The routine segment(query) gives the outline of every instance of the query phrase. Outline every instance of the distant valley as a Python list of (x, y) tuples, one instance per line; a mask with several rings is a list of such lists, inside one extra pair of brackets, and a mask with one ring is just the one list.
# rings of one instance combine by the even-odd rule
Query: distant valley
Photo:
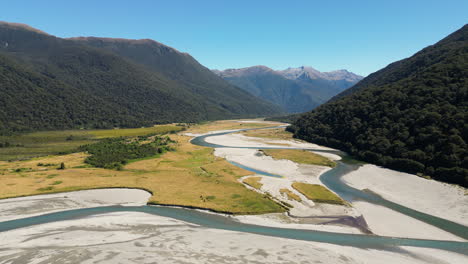
[[(148, 1), (136, 4), (100, 3), (49, 5), (12, 2), (3, 6), (5, 19), (28, 18), (24, 20), (44, 28), (48, 33), (24, 24), (0, 22), (0, 235), (0, 263), (217, 263), (376, 263), (387, 264), (468, 263), (468, 25), (450, 19), (462, 7), (444, 4), (430, 12), (430, 5), (395, 3), (371, 5), (341, 4), (302, 1), (300, 5), (281, 3), (185, 1), (183, 5), (169, 1)], [(229, 70), (234, 65), (254, 65), (260, 61), (275, 65), (312, 65), (281, 69), (258, 66)], [(191, 55), (147, 37), (160, 40), (190, 52), (210, 67), (205, 67)], [(441, 16), (446, 7), (451, 7), (450, 14)], [(321, 72), (324, 67), (340, 70)], [(378, 65), (389, 65), (377, 71)]]
[(92, 37), (59, 38), (24, 24), (0, 22), (0, 77), (2, 88), (0, 92), (0, 132), (10, 132), (57, 129), (131, 127), (138, 127), (161, 123), (182, 122), (196, 122), (208, 120), (282, 115), (288, 113), (299, 113), (311, 110), (358, 82), (363, 77), (347, 71), (320, 72), (310, 67), (289, 68), (282, 71), (275, 71), (264, 66), (218, 71), (212, 71), (200, 64), (190, 55), (150, 39), (127, 39)]
[(212, 71), (232, 84), (239, 87), (260, 98), (281, 106), (286, 111), (290, 113), (299, 113), (309, 111), (329, 100), (329, 99), (352, 86), (362, 79), (363, 77), (346, 70), (340, 70), (329, 72), (321, 72), (311, 67), (304, 66), (296, 68), (290, 68), (280, 71), (276, 71), (265, 66), (255, 66), (251, 67), (238, 69), (228, 69), (223, 71), (215, 70)]

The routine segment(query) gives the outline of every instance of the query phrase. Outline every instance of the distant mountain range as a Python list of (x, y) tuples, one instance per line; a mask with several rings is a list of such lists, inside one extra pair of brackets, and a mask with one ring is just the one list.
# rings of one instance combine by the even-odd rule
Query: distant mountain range
[(232, 84), (237, 86), (260, 98), (281, 106), (289, 113), (298, 113), (308, 111), (324, 103), (332, 97), (354, 85), (363, 77), (347, 71), (348, 70), (340, 70), (329, 72), (320, 72), (311, 67), (304, 66), (296, 68), (290, 68), (280, 71), (276, 71), (264, 66), (254, 66), (252, 67), (237, 69), (229, 69), (222, 71), (212, 70), (218, 75)]
[(257, 98), (222, 79), (200, 64), (189, 55), (152, 40), (135, 40), (85, 37), (66, 39), (56, 37), (23, 24), (0, 22), (0, 131), (17, 131), (43, 129), (130, 127), (144, 126), (157, 123), (178, 122), (193, 122), (205, 120), (274, 115), (283, 111), (280, 107)]
[(343, 150), (363, 160), (395, 169), (434, 178), (438, 180), (462, 185), (468, 188), (468, 25), (465, 26), (435, 44), (425, 48), (408, 58), (393, 63), (361, 80), (358, 84), (334, 97), (331, 101), (306, 114), (300, 116), (290, 129), (295, 132), (295, 137)]

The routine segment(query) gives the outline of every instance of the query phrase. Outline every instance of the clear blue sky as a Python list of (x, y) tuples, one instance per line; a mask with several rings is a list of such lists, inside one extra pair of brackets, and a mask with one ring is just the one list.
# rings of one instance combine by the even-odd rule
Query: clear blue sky
[(101, 0), (87, 1), (49, 0), (39, 1), (12, 0), (0, 2), (0, 20), (25, 23), (59, 37), (86, 36), (96, 36), (130, 38), (150, 38), (190, 54), (207, 67), (220, 69), (264, 65), (277, 69), (309, 65), (321, 71), (345, 69), (364, 75), (371, 73), (396, 60), (402, 59), (435, 42), (468, 23), (468, 0), (340, 0), (302, 0), (277, 1), (273, 0), (209, 0), (167, 0), (139, 1)]

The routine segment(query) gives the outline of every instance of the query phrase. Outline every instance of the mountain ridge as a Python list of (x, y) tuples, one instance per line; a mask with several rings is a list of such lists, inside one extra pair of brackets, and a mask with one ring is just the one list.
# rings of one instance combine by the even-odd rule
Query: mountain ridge
[[(242, 108), (250, 109), (255, 105), (263, 105), (272, 109), (274, 107), (250, 97), (251, 94), (229, 84), (224, 80), (216, 75), (210, 70), (202, 65), (190, 55), (186, 53), (181, 53), (177, 50), (155, 41), (142, 41), (129, 44), (128, 40), (122, 41), (113, 39), (92, 37), (94, 38), (86, 38), (74, 39), (79, 43), (109, 51), (126, 58), (134, 62), (145, 66), (151, 70), (159, 72), (170, 79), (181, 83), (193, 92), (203, 96), (207, 100), (214, 104), (218, 104), (222, 107), (237, 112), (245, 111)], [(229, 101), (233, 98), (243, 98), (236, 104), (230, 104)], [(209, 87), (217, 87), (217, 89), (212, 89)]]
[[(281, 112), (280, 108), (256, 98), (241, 89), (229, 84), (202, 66), (188, 54), (181, 53), (167, 46), (154, 41), (146, 40), (112, 41), (120, 43), (138, 43), (137, 50), (144, 44), (148, 43), (161, 49), (164, 54), (161, 60), (152, 59), (160, 63), (159, 67), (150, 67), (143, 62), (104, 48), (99, 48), (77, 40), (59, 38), (31, 28), (9, 23), (0, 23), (0, 55), (4, 66), (0, 82), (4, 88), (0, 92), (1, 97), (5, 100), (8, 88), (8, 98), (17, 103), (16, 108), (21, 109), (20, 104), (37, 106), (29, 109), (32, 113), (25, 112), (14, 113), (15, 106), (6, 109), (4, 103), (0, 109), (0, 130), (10, 130), (19, 131), (31, 129), (75, 128), (82, 127), (89, 128), (123, 126), (144, 126), (156, 123), (179, 122), (195, 122), (205, 120), (258, 116)], [(49, 104), (49, 108), (45, 113), (50, 116), (55, 111), (62, 111), (60, 99), (68, 102), (68, 112), (62, 116), (63, 124), (42, 122), (38, 120), (50, 120), (41, 114), (35, 113), (34, 109), (43, 109), (40, 101), (25, 95), (25, 91), (17, 84), (25, 81), (29, 82), (30, 93), (38, 95), (44, 91), (51, 97), (57, 98), (57, 102)], [(96, 106), (79, 107), (82, 98), (100, 98)], [(54, 89), (59, 85), (70, 98), (62, 98)], [(94, 113), (101, 113), (106, 116), (97, 117)], [(15, 94), (14, 89), (24, 92)], [(22, 79), (33, 79), (34, 83)], [(67, 93), (72, 90), (80, 92)], [(28, 78), (28, 74), (36, 77)], [(79, 98), (80, 93), (86, 94)]]
[(258, 97), (279, 105), (291, 113), (296, 113), (308, 111), (316, 107), (325, 102), (333, 96), (353, 85), (363, 77), (345, 70), (339, 70), (322, 73), (309, 66), (303, 66), (296, 68), (288, 68), (284, 70), (274, 70), (266, 66), (260, 65), (237, 69), (227, 69), (222, 71), (216, 70), (212, 71), (232, 84), (237, 86), (249, 92)]

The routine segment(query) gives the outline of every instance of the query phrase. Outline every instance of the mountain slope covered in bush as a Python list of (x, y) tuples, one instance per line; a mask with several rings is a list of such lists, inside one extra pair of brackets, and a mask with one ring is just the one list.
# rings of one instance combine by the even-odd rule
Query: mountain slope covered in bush
[[(205, 120), (269, 115), (281, 112), (280, 108), (257, 98), (236, 87), (230, 85), (212, 73), (212, 78), (218, 79), (219, 83), (201, 83), (195, 88), (194, 81), (170, 76), (166, 71), (160, 71), (106, 49), (94, 47), (78, 41), (58, 38), (24, 25), (1, 22), (0, 27), (0, 101), (0, 131), (16, 131), (50, 129), (132, 127), (145, 126), (157, 123), (180, 122), (194, 122)], [(193, 71), (190, 65), (180, 65), (176, 63), (172, 68), (171, 72)], [(176, 57), (163, 57), (167, 64), (177, 61)], [(191, 77), (196, 80), (197, 71)], [(177, 55), (187, 57), (186, 53)]]
[(468, 186), (468, 24), (464, 27), (437, 43), (422, 50), (411, 57), (394, 63), (364, 79), (355, 86), (339, 95), (329, 102), (308, 113), (301, 116), (290, 129), (299, 138), (344, 150), (364, 160), (398, 170), (430, 176), (438, 180)]

